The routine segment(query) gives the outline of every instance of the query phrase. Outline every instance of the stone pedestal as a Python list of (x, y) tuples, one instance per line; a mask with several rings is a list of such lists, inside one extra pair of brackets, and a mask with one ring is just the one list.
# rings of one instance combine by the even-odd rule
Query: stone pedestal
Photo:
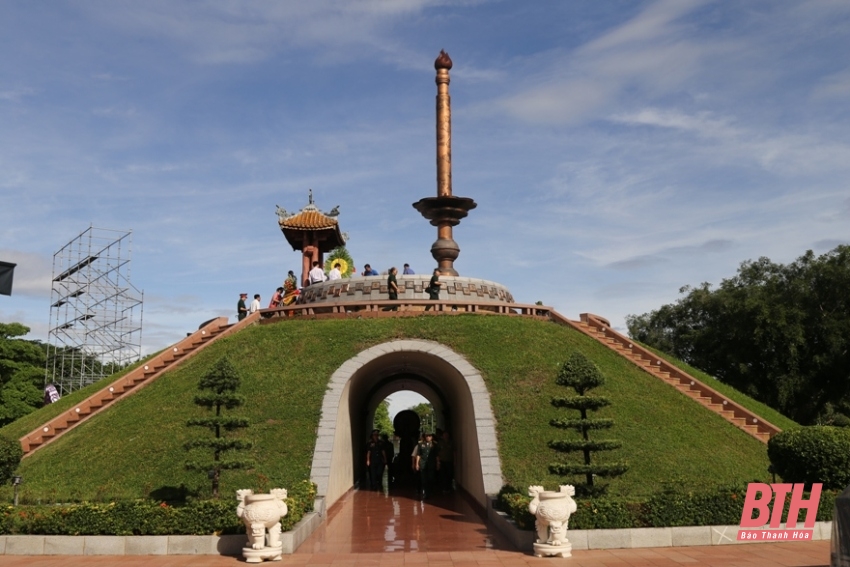
[(536, 557), (553, 556), (559, 556), (564, 558), (571, 557), (572, 544), (566, 539), (562, 545), (555, 545), (544, 543), (533, 543), (533, 552)]
[(250, 547), (245, 547), (242, 549), (242, 553), (247, 563), (260, 563), (265, 560), (276, 561), (280, 561), (282, 558), (282, 545), (279, 543), (276, 548), (270, 547), (266, 547), (262, 549), (254, 549)]

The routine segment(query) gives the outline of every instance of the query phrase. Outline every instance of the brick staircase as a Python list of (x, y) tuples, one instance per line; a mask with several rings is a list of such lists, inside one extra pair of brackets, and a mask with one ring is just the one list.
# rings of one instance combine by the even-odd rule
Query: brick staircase
[(19, 440), (25, 457), (56, 439), (66, 432), (109, 406), (114, 402), (135, 392), (158, 378), (168, 370), (175, 368), (178, 364), (192, 356), (217, 339), (255, 322), (259, 319), (259, 313), (255, 313), (237, 324), (229, 325), (226, 317), (220, 317), (202, 325), (198, 330), (126, 374), (78, 404), (34, 430)]
[(684, 371), (670, 364), (650, 351), (634, 343), (627, 337), (613, 330), (606, 319), (592, 314), (586, 313), (580, 315), (580, 321), (570, 320), (554, 311), (550, 311), (550, 317), (557, 322), (574, 328), (593, 338), (625, 358), (643, 370), (665, 382), (710, 410), (724, 418), (728, 422), (764, 443), (782, 430), (775, 426)]

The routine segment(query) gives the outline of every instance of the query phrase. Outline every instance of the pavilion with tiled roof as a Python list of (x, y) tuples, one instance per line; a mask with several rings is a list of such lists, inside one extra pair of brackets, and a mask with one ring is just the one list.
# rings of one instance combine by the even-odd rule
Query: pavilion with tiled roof
[(337, 218), (339, 214), (338, 207), (334, 207), (330, 212), (326, 213), (318, 209), (313, 200), (312, 190), (309, 190), (309, 203), (297, 213), (290, 213), (278, 206), (277, 211), (279, 225), (286, 239), (294, 250), (302, 251), (302, 264), (301, 287), (306, 286), (309, 272), (314, 261), (324, 266), (323, 254), (344, 245), (347, 239), (347, 234), (341, 232)]

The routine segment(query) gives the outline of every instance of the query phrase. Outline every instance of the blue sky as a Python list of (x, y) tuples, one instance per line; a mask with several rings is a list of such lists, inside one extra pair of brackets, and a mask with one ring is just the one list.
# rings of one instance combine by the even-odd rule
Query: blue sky
[(435, 193), (434, 59), (442, 48), (452, 56), (453, 180), (454, 194), (475, 199), (478, 205), (454, 232), (462, 251), (455, 266), (461, 274), (505, 283), (520, 302), (544, 301), (569, 317), (593, 311), (623, 329), (625, 317), (676, 300), (680, 286), (732, 276), (741, 261), (762, 256), (787, 263), (811, 248), (820, 254), (850, 240), (850, 4), (845, 1), (657, 2), (451, 2), (429, 1), (194, 2), (109, 0), (100, 2), (4, 2), (0, 14), (0, 259), (17, 263), (13, 297), (0, 296), (0, 321), (19, 321), (33, 328), (32, 338), (47, 339), (52, 254), (89, 225), (133, 231), (132, 281), (145, 292), (144, 351), (160, 349), (214, 316), (233, 315), (239, 292), (260, 293), (265, 300), (299, 260), (278, 229), (275, 205), (296, 210), (306, 204), (308, 187), (324, 211), (338, 205), (355, 264), (384, 268), (408, 262), (421, 274), (434, 266), (429, 250), (437, 232), (410, 205)]

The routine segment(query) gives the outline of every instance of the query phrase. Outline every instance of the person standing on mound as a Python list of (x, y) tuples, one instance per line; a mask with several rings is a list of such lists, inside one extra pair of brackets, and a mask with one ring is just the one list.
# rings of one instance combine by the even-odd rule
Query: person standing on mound
[[(397, 283), (397, 269), (391, 266), (387, 280), (388, 296), (390, 300), (398, 300), (398, 295), (399, 289)], [(392, 306), (391, 310), (395, 311), (399, 308), (397, 306)]]
[(312, 261), (312, 268), (309, 273), (308, 277), (310, 285), (321, 283), (327, 280), (327, 277), (324, 272), (320, 266), (318, 261)]
[[(442, 284), (439, 280), (440, 273), (439, 268), (435, 268), (431, 279), (429, 285), (426, 289), (429, 295), (429, 300), (439, 300), (439, 296), (440, 288)], [(430, 310), (431, 306), (426, 306), (425, 311)]]
[(237, 318), (239, 322), (245, 319), (248, 313), (248, 309), (245, 301), (249, 295), (246, 293), (241, 293), (240, 298), (237, 304)]
[(332, 270), (328, 273), (328, 280), (338, 280), (342, 278), (341, 269), (340, 271), (341, 265), (340, 263), (335, 263)]

